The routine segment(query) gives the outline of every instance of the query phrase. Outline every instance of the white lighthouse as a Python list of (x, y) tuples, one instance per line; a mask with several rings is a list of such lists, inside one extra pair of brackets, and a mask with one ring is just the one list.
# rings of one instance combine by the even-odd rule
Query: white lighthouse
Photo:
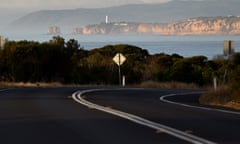
[(109, 17), (106, 15), (105, 19), (105, 23), (108, 24), (109, 22)]
[(3, 36), (0, 35), (0, 48), (3, 49), (5, 44), (6, 40)]

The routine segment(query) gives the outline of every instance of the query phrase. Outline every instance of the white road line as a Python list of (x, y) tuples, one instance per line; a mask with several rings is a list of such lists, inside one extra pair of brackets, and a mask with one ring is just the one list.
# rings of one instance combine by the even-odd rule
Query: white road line
[(231, 114), (240, 115), (240, 112), (227, 110), (219, 109), (215, 108), (203, 107), (199, 106), (195, 106), (187, 104), (180, 103), (178, 102), (174, 102), (166, 99), (166, 98), (171, 97), (173, 97), (179, 95), (184, 95), (199, 94), (203, 92), (198, 92), (196, 93), (192, 92), (190, 93), (174, 94), (170, 94), (162, 96), (160, 98), (161, 101), (166, 103), (182, 106), (192, 108), (204, 110), (211, 111), (226, 113)]
[(94, 108), (101, 111), (115, 115), (131, 121), (136, 123), (142, 125), (149, 127), (156, 130), (159, 130), (173, 136), (178, 138), (182, 140), (184, 140), (193, 144), (215, 144), (215, 143), (205, 139), (195, 136), (191, 134), (186, 133), (176, 129), (151, 121), (135, 115), (124, 112), (106, 107), (95, 104), (88, 101), (82, 98), (83, 94), (99, 91), (105, 91), (108, 89), (92, 89), (94, 90), (89, 90), (74, 92), (76, 93), (72, 94), (72, 98), (77, 102), (88, 107)]

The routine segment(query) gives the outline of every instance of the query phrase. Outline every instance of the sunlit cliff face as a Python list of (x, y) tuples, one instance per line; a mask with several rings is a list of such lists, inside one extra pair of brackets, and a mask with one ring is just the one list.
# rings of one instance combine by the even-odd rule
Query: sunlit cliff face
[(215, 35), (222, 34), (230, 34), (235, 35), (240, 33), (240, 18), (238, 17), (219, 17), (215, 18), (206, 18), (200, 19), (202, 18), (192, 19), (172, 24), (169, 25), (169, 33), (174, 34), (197, 34), (201, 35), (208, 34), (217, 34)]

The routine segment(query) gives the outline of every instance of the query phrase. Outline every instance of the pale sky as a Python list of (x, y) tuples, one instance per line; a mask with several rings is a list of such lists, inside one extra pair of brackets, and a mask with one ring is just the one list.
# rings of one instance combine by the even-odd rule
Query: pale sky
[(11, 8), (15, 8), (34, 9), (62, 9), (81, 8), (101, 7), (103, 7), (113, 6), (127, 4), (132, 3), (130, 4), (141, 3), (160, 3), (169, 1), (171, 0), (0, 0), (0, 8), (7, 8), (7, 9)]

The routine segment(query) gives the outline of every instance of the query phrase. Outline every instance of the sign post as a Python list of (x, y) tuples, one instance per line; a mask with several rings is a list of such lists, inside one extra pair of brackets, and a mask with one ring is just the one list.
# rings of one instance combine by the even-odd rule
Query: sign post
[(224, 83), (228, 80), (229, 82), (230, 77), (229, 72), (230, 74), (230, 66), (229, 62), (232, 58), (234, 54), (235, 45), (235, 41), (229, 40), (225, 40), (224, 43), (224, 49), (223, 53), (224, 51), (224, 56), (226, 56), (228, 61), (227, 68), (225, 70), (224, 78), (223, 83)]
[(224, 55), (228, 57), (228, 60), (230, 56), (231, 57), (234, 53), (235, 45), (235, 41), (227, 40), (225, 40), (224, 43)]
[(121, 68), (120, 68), (122, 64), (126, 61), (126, 57), (124, 56), (122, 55), (124, 54), (118, 53), (113, 57), (113, 61), (118, 65), (119, 69), (119, 85), (121, 85)]

